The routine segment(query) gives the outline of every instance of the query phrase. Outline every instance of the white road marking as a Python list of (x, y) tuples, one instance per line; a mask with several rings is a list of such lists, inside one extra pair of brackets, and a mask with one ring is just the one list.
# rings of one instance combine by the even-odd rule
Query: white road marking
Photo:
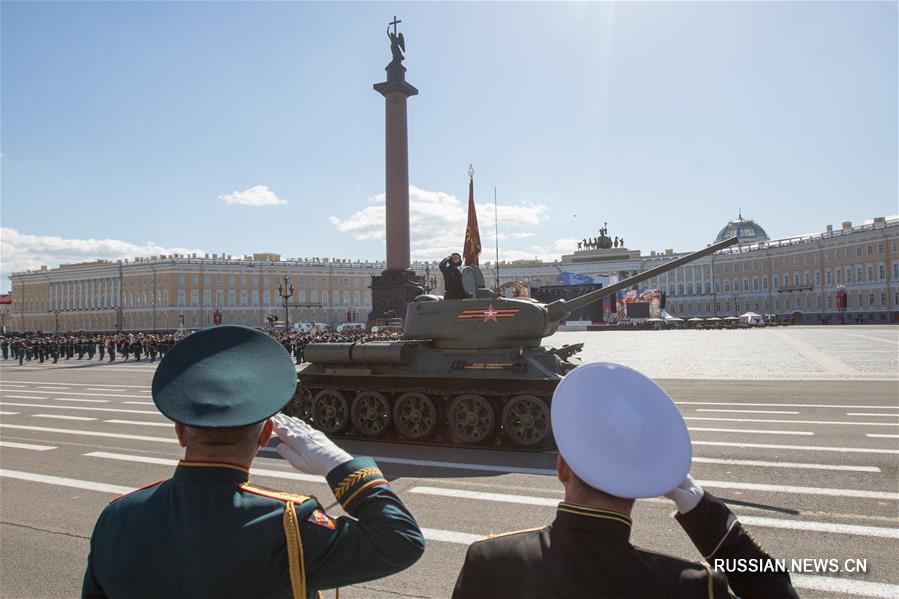
[(750, 460), (728, 459), (695, 457), (691, 458), (693, 463), (703, 463), (729, 465), (761, 467), (788, 468), (823, 470), (866, 472), (879, 473), (882, 469), (872, 466), (860, 466), (838, 465), (807, 463), (781, 462), (774, 462), (758, 460)]
[(866, 434), (866, 437), (875, 438), (882, 438), (899, 439), (899, 434)]
[(87, 388), (86, 391), (126, 391), (126, 389), (122, 388)]
[(155, 403), (151, 401), (124, 401), (123, 404), (136, 405), (155, 405)]
[(38, 386), (35, 388), (40, 389), (48, 389), (52, 390), (61, 389), (70, 389), (70, 387), (61, 386), (57, 387), (45, 386)]
[[(731, 481), (697, 480), (699, 484), (704, 487), (766, 492), (832, 496), (892, 500), (899, 500), (899, 493), (848, 489), (790, 486)], [(415, 487), (410, 491), (426, 494), (486, 500), (491, 501), (503, 501), (536, 505), (555, 505), (559, 500), (549, 498), (479, 492), (454, 489), (429, 487)]]
[(31, 417), (46, 418), (63, 419), (67, 420), (90, 421), (94, 421), (97, 419), (92, 417), (72, 416), (67, 415), (43, 414), (35, 414)]
[[(553, 468), (543, 468), (523, 467), (424, 460), (378, 456), (371, 456), (377, 463), (391, 463), (453, 469), (507, 473), (544, 475), (555, 476), (557, 471)], [(757, 467), (788, 468), (879, 473), (882, 469), (872, 466), (861, 466), (767, 461), (712, 458), (694, 456), (691, 460), (695, 463), (700, 463)], [(277, 453), (276, 448), (266, 447), (259, 451), (266, 453)]]
[[(127, 385), (123, 384), (109, 385), (93, 382), (92, 383), (60, 382), (52, 383), (44, 381), (25, 381), (17, 380), (12, 382), (15, 383), (19, 383), (37, 385), (66, 385), (77, 386), (100, 387), (108, 386), (115, 387), (136, 388), (145, 389), (150, 385)], [(6, 383), (0, 383), (0, 384), (7, 385), (12, 383)]]
[(58, 448), (54, 446), (24, 443), (5, 441), (0, 440), (0, 447), (5, 447), (23, 449), (38, 451), (46, 451), (56, 449)]
[(159, 415), (158, 411), (135, 410), (111, 408), (79, 406), (39, 404), (29, 404), (5, 402), (0, 402), (0, 406), (34, 407), (37, 408), (50, 408), (72, 410), (83, 410), (141, 414), (150, 414)]
[(0, 411), (0, 415), (18, 415), (19, 413), (20, 412), (4, 411)]
[[(98, 451), (84, 454), (86, 456), (122, 461), (153, 464), (171, 466), (178, 466), (179, 460), (136, 455)], [(256, 468), (250, 468), (250, 475), (303, 481), (321, 483), (327, 483), (326, 479), (322, 476), (312, 475), (291, 471), (286, 471)]]
[(737, 517), (742, 524), (762, 527), (809, 531), (895, 539), (899, 540), (899, 528), (876, 527), (870, 526), (840, 524), (836, 523), (805, 521), (741, 515)]
[(0, 382), (0, 386), (4, 387), (17, 388), (27, 388), (27, 386), (25, 385), (21, 385), (6, 383)]
[(730, 447), (764, 449), (783, 449), (799, 451), (809, 451), (826, 452), (849, 453), (894, 454), (899, 454), (899, 450), (871, 448), (816, 446), (765, 444), (716, 441), (702, 441), (692, 440), (692, 446), (700, 445)]
[(899, 413), (847, 413), (847, 416), (854, 416), (877, 417), (893, 417), (891, 418), (899, 417)]
[(713, 412), (744, 413), (773, 414), (788, 414), (795, 415), (801, 413), (798, 411), (788, 411), (766, 410), (745, 410), (723, 409), (707, 409), (697, 408), (695, 412)]
[(775, 419), (732, 418), (706, 417), (701, 417), (685, 416), (685, 420), (715, 421), (734, 422), (782, 423), (793, 424), (810, 424), (833, 425), (850, 425), (873, 426), (899, 426), (899, 422), (895, 423), (873, 422), (834, 421), (797, 420)]
[(793, 573), (790, 577), (794, 587), (811, 590), (816, 590), (834, 593), (840, 596), (858, 596), (887, 599), (894, 599), (899, 596), (899, 585), (831, 577)]
[(17, 395), (3, 395), (2, 398), (5, 399), (26, 399), (45, 400), (49, 399), (45, 396), (35, 396), (27, 395), (29, 396)]
[(68, 478), (44, 475), (40, 474), (4, 469), (0, 469), (0, 477), (4, 477), (28, 481), (96, 491), (122, 495), (135, 490), (134, 488), (123, 486)]
[(45, 432), (91, 436), (128, 439), (134, 440), (155, 442), (172, 443), (178, 444), (177, 438), (164, 438), (125, 434), (123, 433), (112, 433), (104, 432), (54, 428), (20, 425), (16, 425), (0, 423), (0, 428), (4, 428)]
[(424, 486), (419, 487), (414, 487), (407, 492), (411, 493), (435, 496), (439, 496), (486, 501), (504, 503), (545, 506), (557, 506), (561, 500), (560, 498), (539, 497), (474, 491), (470, 491), (459, 489), (440, 488)]
[(487, 538), (486, 536), (461, 532), (437, 529), (425, 528), (420, 529), (425, 539), (432, 541), (438, 541), (456, 544), (469, 545), (473, 543)]
[(93, 393), (86, 393), (71, 391), (55, 391), (43, 390), (38, 393), (45, 394), (77, 395), (92, 397), (113, 397), (136, 398), (146, 397), (142, 395), (120, 394), (115, 394), (107, 393), (103, 394)]
[(804, 404), (782, 403), (757, 403), (735, 402), (692, 401), (676, 401), (675, 403), (679, 405), (711, 405), (734, 406), (763, 407), (792, 407), (854, 409), (899, 409), (899, 406), (867, 405), (843, 405), (821, 404)]
[(66, 398), (51, 398), (52, 401), (72, 402), (93, 403), (109, 403), (110, 400), (100, 400), (88, 399)]
[(783, 435), (806, 436), (811, 436), (815, 434), (813, 432), (799, 431), (781, 431), (769, 430), (747, 429), (710, 428), (700, 427), (688, 427), (688, 430), (702, 432), (725, 432), (745, 434), (762, 434)]
[(820, 495), (838, 497), (848, 497), (899, 501), (899, 493), (849, 489), (793, 486), (744, 482), (704, 480), (698, 482), (701, 486), (739, 490), (812, 495)]
[(147, 426), (170, 427), (174, 426), (172, 422), (155, 422), (141, 421), (125, 420), (112, 419), (108, 420), (104, 420), (104, 422), (118, 424), (142, 425)]

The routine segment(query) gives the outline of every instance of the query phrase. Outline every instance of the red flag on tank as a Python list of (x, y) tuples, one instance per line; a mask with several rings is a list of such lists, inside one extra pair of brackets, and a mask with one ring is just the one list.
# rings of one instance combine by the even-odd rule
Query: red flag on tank
[(468, 215), (463, 252), (464, 265), (479, 265), (478, 257), (481, 251), (481, 245), (475, 205), (473, 195), (473, 170), (470, 166), (469, 173), (470, 177), (469, 190)]

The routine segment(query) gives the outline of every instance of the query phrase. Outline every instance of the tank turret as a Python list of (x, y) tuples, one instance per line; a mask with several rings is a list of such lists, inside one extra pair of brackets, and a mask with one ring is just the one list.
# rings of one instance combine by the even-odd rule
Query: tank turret
[[(404, 334), (407, 338), (431, 340), (435, 347), (481, 349), (510, 344), (531, 348), (539, 346), (543, 338), (552, 335), (571, 312), (605, 297), (737, 243), (735, 239), (729, 239), (640, 273), (621, 282), (569, 300), (561, 299), (546, 305), (529, 298), (504, 298), (482, 288), (473, 298), (461, 300), (447, 300), (431, 295), (423, 295), (407, 305)], [(481, 325), (486, 321), (496, 322), (488, 330)]]
[(304, 349), (308, 365), (299, 372), (298, 390), (288, 409), (330, 435), (344, 434), (365, 438), (389, 437), (400, 441), (482, 445), (498, 443), (537, 449), (552, 445), (549, 403), (556, 385), (576, 364), (570, 360), (584, 344), (573, 344), (554, 349), (542, 347), (543, 338), (553, 334), (573, 310), (737, 243), (734, 237), (638, 274), (623, 281), (569, 300), (560, 300), (547, 304), (528, 298), (504, 298), (483, 287), (483, 277), (474, 268), (463, 273), (463, 280), (473, 298), (452, 300), (423, 294), (407, 305), (403, 341), (311, 344)]

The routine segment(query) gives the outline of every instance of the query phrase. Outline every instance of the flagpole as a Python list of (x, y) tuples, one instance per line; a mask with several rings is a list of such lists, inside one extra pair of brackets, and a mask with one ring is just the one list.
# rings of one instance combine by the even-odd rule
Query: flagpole
[(494, 197), (495, 219), (495, 233), (496, 255), (495, 267), (496, 287), (498, 292), (500, 284), (499, 281), (499, 263), (498, 240), (498, 220), (497, 197), (497, 190), (495, 185), (494, 188)]

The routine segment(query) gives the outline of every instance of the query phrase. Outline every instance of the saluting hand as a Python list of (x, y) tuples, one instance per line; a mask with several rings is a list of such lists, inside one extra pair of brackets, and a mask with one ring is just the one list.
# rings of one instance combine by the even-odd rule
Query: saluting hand
[(665, 497), (672, 500), (675, 504), (679, 513), (685, 514), (696, 507), (704, 495), (704, 491), (696, 481), (688, 474), (678, 487), (665, 494)]
[(275, 450), (297, 469), (306, 473), (324, 476), (336, 467), (353, 459), (351, 455), (339, 447), (323, 433), (315, 429), (301, 419), (279, 413), (272, 417), (275, 432), (281, 442)]

